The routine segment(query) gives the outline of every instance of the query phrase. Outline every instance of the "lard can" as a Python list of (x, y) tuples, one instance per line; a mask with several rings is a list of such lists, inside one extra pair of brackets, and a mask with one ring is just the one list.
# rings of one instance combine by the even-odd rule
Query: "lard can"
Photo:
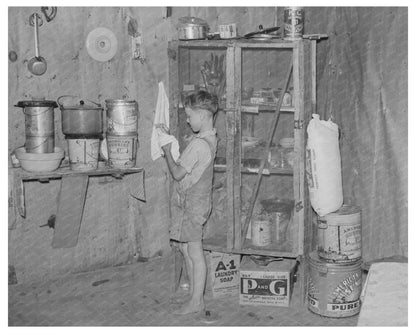
[(352, 316), (359, 313), (361, 305), (360, 297), (362, 285), (362, 274), (361, 267), (362, 261), (360, 260), (355, 263), (343, 264), (328, 263), (320, 260), (316, 251), (310, 253), (308, 260), (309, 265), (308, 288), (308, 309), (313, 312), (322, 316), (338, 318)]
[(302, 38), (304, 31), (304, 11), (303, 7), (285, 7), (284, 10), (284, 36), (283, 36), (285, 40), (297, 40)]
[(335, 212), (326, 215), (318, 220), (318, 256), (325, 261), (337, 263), (344, 263), (353, 262), (361, 259), (361, 210), (359, 207), (350, 205), (343, 205), (340, 209)]

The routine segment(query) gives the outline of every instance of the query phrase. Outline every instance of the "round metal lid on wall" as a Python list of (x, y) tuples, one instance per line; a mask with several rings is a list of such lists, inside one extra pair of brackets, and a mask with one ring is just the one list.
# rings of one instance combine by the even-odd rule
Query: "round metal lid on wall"
[(103, 27), (99, 27), (91, 31), (88, 35), (86, 41), (86, 47), (89, 55), (95, 60), (102, 62), (108, 61), (112, 59), (116, 53), (118, 44), (117, 39), (114, 33), (109, 29)]

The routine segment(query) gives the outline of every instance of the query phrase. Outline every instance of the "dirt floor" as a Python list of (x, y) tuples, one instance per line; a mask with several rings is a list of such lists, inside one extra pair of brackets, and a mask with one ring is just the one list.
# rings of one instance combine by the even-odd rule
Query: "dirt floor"
[(172, 302), (173, 255), (131, 265), (84, 273), (68, 275), (57, 279), (38, 283), (9, 285), (9, 326), (208, 326), (352, 326), (357, 326), (358, 316), (336, 319), (323, 317), (309, 311), (305, 305), (300, 305), (299, 284), (296, 283), (290, 307), (252, 306), (239, 306), (238, 295), (216, 299), (206, 296), (206, 312), (182, 316), (171, 314), (176, 305)]

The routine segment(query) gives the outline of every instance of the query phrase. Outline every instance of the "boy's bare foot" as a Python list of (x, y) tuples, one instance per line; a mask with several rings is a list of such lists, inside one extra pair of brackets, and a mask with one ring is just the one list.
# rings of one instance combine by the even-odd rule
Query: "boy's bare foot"
[(187, 314), (196, 313), (201, 311), (204, 310), (205, 306), (203, 302), (198, 303), (194, 303), (190, 301), (189, 301), (173, 312), (175, 314), (185, 315)]
[(177, 305), (183, 304), (190, 301), (190, 295), (188, 294), (183, 294), (179, 295), (175, 295), (170, 298), (170, 304), (174, 304)]

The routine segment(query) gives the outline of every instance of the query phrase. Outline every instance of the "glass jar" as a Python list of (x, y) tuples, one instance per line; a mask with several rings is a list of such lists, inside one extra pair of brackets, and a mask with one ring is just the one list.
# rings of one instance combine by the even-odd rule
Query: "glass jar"
[(269, 156), (269, 164), (271, 168), (279, 168), (283, 169), (290, 168), (289, 161), (288, 163), (287, 155), (289, 152), (289, 150), (279, 145), (279, 146), (271, 148)]

